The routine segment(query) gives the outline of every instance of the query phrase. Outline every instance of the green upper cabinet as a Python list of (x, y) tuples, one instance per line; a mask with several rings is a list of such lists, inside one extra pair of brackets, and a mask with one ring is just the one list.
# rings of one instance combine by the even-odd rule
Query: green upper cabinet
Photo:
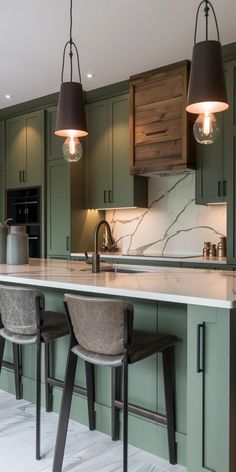
[(56, 107), (51, 107), (46, 110), (47, 132), (47, 160), (62, 159), (63, 159), (62, 147), (64, 142), (65, 138), (60, 137), (56, 136), (54, 132), (55, 130), (57, 107), (55, 106)]
[(6, 188), (9, 189), (23, 187), (41, 186), (43, 177), (44, 153), (44, 126), (43, 111), (40, 110), (6, 120)]
[[(227, 125), (229, 110), (222, 113), (216, 113), (215, 115), (220, 127), (219, 135), (214, 144), (207, 145), (197, 144), (197, 159), (196, 182), (196, 203), (201, 204), (227, 202), (228, 198), (228, 188), (230, 176), (229, 170), (230, 166), (231, 156), (229, 152), (228, 145), (226, 137)], [(230, 104), (233, 108), (233, 102), (231, 101), (230, 82), (230, 73), (228, 69), (228, 62), (225, 60), (224, 67), (227, 91)]]
[(96, 101), (87, 105), (86, 108), (88, 135), (86, 139), (86, 208), (95, 209), (130, 207), (147, 207), (148, 203), (147, 186), (147, 179), (143, 177), (129, 175), (129, 109), (128, 94), (123, 94), (117, 96)]
[(5, 218), (5, 130), (4, 121), (0, 121), (0, 222), (2, 222)]
[(230, 109), (226, 113), (225, 130), (224, 153), (230, 164), (228, 172), (229, 176), (228, 183), (228, 194), (227, 217), (227, 248), (228, 262), (232, 263), (236, 263), (236, 59), (227, 61), (228, 90), (230, 102), (232, 105)]

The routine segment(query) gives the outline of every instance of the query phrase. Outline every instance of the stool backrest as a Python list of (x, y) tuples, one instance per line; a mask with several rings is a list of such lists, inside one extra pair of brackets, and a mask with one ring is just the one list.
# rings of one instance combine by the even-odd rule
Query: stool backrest
[(68, 314), (75, 337), (79, 345), (88, 350), (97, 353), (107, 355), (117, 355), (124, 352), (124, 341), (127, 332), (130, 339), (128, 341), (130, 345), (132, 339), (133, 317), (133, 305), (121, 300), (77, 296), (65, 294), (65, 298)]
[(44, 295), (40, 292), (34, 289), (15, 286), (10, 286), (0, 285), (0, 308), (1, 320), (4, 327), (10, 331), (17, 334), (37, 334), (36, 305), (36, 298), (38, 295), (41, 299), (40, 305), (44, 308)]

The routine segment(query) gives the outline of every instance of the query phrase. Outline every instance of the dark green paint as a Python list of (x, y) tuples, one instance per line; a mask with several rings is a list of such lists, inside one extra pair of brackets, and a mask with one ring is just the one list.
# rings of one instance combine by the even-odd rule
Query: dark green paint
[(128, 95), (126, 94), (103, 100), (99, 100), (86, 106), (87, 122), (89, 132), (86, 142), (86, 208), (112, 208), (133, 207), (137, 206), (142, 207), (147, 207), (148, 201), (147, 186), (148, 182), (146, 178), (131, 176), (129, 173), (129, 114)]

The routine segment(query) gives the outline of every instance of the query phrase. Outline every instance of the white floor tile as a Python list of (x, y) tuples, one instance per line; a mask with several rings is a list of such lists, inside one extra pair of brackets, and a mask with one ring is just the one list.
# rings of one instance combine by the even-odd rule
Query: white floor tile
[[(23, 400), (16, 401), (14, 396), (0, 390), (0, 472), (51, 472), (58, 418), (56, 413), (47, 413), (42, 409), (42, 421), (41, 444), (42, 458), (39, 462), (35, 460), (35, 406)], [(97, 431), (89, 431), (87, 427), (74, 421), (70, 421), (63, 467), (63, 472), (122, 472), (122, 442), (111, 442), (110, 437)], [(164, 460), (129, 445), (129, 472), (186, 472), (186, 468), (179, 466), (172, 466)]]

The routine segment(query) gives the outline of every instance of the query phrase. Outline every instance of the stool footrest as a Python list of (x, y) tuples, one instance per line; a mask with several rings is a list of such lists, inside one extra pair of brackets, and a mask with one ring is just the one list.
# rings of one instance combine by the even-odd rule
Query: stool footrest
[[(153, 411), (135, 405), (129, 404), (128, 407), (128, 411), (137, 415), (148, 419), (164, 425), (167, 425), (167, 420), (166, 416)], [(114, 405), (116, 408), (123, 409), (123, 401), (119, 400), (114, 400)]]

